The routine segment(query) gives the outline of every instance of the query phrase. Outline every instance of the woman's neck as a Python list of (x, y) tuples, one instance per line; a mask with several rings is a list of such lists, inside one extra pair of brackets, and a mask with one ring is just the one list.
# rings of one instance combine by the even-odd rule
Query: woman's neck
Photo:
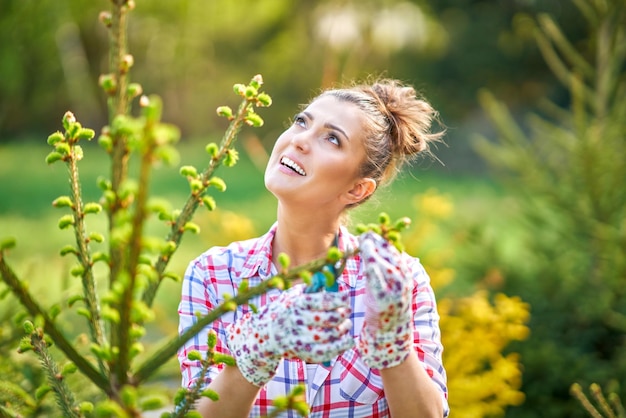
[(329, 217), (322, 214), (313, 214), (289, 213), (279, 208), (278, 213), (276, 233), (273, 242), (272, 252), (273, 260), (277, 260), (278, 254), (285, 253), (290, 257), (292, 267), (301, 265), (325, 256), (329, 248), (332, 244), (340, 226), (340, 221), (338, 217)]

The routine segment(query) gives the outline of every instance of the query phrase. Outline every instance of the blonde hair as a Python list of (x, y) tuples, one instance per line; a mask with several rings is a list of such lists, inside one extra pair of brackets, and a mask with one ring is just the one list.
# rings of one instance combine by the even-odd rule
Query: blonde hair
[(361, 167), (361, 176), (375, 179), (377, 186), (390, 183), (399, 171), (403, 164), (419, 154), (430, 154), (430, 143), (441, 140), (446, 131), (431, 132), (432, 122), (438, 120), (438, 112), (425, 100), (417, 95), (414, 88), (392, 79), (381, 79), (371, 83), (354, 85), (344, 88), (329, 89), (323, 92), (314, 99), (331, 96), (338, 100), (355, 104), (364, 113), (366, 121), (364, 131), (366, 158)]

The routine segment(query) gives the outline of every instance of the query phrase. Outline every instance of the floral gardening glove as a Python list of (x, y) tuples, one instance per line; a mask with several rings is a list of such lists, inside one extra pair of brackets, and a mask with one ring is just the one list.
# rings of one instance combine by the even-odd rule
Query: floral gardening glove
[(353, 346), (353, 339), (349, 332), (351, 328), (350, 311), (347, 293), (325, 293), (297, 294), (285, 292), (272, 302), (263, 307), (257, 314), (248, 313), (227, 329), (227, 344), (243, 376), (252, 384), (261, 387), (273, 378), (281, 358), (298, 358), (309, 363), (319, 363), (328, 361)]
[(396, 366), (403, 362), (411, 352), (413, 342), (412, 295), (413, 285), (409, 271), (396, 248), (382, 237), (372, 232), (368, 232), (360, 236), (360, 249), (366, 277), (365, 312), (365, 319), (358, 346), (359, 351), (364, 361), (370, 368), (383, 369)]

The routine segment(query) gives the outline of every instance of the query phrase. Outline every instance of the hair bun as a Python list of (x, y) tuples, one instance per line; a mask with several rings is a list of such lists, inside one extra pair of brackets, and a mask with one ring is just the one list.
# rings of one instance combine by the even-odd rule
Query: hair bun
[(372, 95), (378, 103), (379, 109), (383, 116), (387, 119), (389, 126), (389, 132), (393, 153), (399, 156), (408, 156), (429, 151), (429, 142), (439, 141), (444, 132), (430, 133), (433, 121), (439, 115), (430, 104), (417, 95), (413, 87), (401, 85), (397, 80), (382, 80), (372, 84), (371, 90)]

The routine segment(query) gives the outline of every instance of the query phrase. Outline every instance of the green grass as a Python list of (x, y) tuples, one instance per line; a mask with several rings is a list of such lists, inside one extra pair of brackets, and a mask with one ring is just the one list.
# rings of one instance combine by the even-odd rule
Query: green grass
[[(35, 281), (34, 285), (48, 284), (48, 278), (58, 282), (73, 263), (70, 257), (62, 258), (57, 255), (60, 247), (74, 240), (71, 230), (58, 230), (57, 219), (68, 211), (54, 208), (50, 204), (56, 197), (70, 193), (65, 164), (57, 163), (49, 166), (43, 161), (51, 148), (46, 145), (20, 144), (0, 145), (0, 239), (9, 236), (17, 237), (18, 245), (9, 255), (10, 262), (20, 274), (44, 279)], [(488, 219), (495, 209), (503, 204), (505, 193), (490, 180), (485, 178), (442, 174), (441, 170), (416, 167), (395, 181), (391, 187), (380, 190), (373, 200), (352, 212), (351, 217), (352, 223), (375, 221), (381, 211), (387, 212), (394, 219), (404, 216), (415, 217), (415, 209), (412, 203), (414, 196), (432, 188), (451, 197), (459, 216), (467, 218)], [(231, 211), (250, 219), (257, 235), (262, 233), (275, 221), (276, 205), (274, 197), (264, 188), (262, 170), (257, 168), (242, 151), (241, 160), (234, 168), (220, 167), (217, 173), (229, 185), (225, 192), (214, 195), (220, 211)], [(98, 176), (109, 177), (109, 158), (96, 144), (85, 144), (85, 158), (79, 164), (84, 201), (97, 201), (101, 193), (97, 186)], [(152, 194), (169, 199), (175, 207), (181, 207), (189, 194), (188, 182), (178, 173), (179, 168), (161, 166), (154, 171), (151, 186)], [(182, 245), (172, 261), (172, 268), (182, 272), (187, 262), (213, 244), (206, 239), (206, 232), (197, 236), (186, 234)], [(194, 164), (200, 170), (208, 160), (201, 143), (182, 144), (179, 149), (181, 155), (180, 165)], [(89, 231), (107, 231), (106, 217), (101, 214), (88, 217), (86, 221)], [(151, 224), (151, 231), (158, 236), (165, 236), (167, 229), (156, 221)], [(206, 211), (200, 208), (195, 217), (206, 217)]]

